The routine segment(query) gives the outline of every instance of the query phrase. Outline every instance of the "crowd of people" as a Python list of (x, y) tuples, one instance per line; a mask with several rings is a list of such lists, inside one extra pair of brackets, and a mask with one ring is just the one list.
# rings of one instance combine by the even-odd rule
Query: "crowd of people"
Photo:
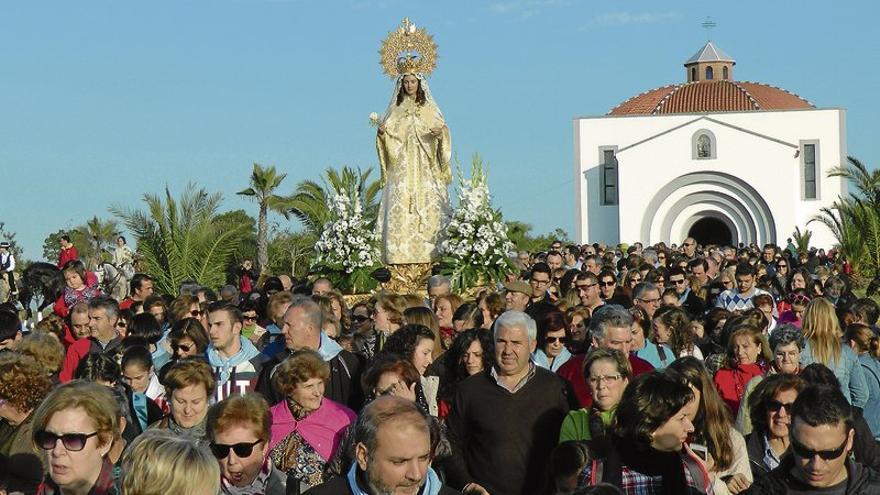
[(105, 295), (66, 238), (59, 265), (65, 288), (48, 315), (30, 329), (13, 304), (0, 307), (0, 492), (48, 495), (257, 494), (477, 494), (481, 495), (600, 494), (880, 494), (880, 305), (853, 295), (849, 266), (832, 251), (799, 252), (795, 246), (702, 246), (690, 237), (678, 245), (567, 245), (555, 240), (544, 253), (516, 252), (517, 271), (496, 286), (456, 294), (447, 278), (438, 274), (427, 280), (426, 296), (379, 291), (368, 297), (343, 297), (327, 278), (305, 279), (261, 274), (249, 261), (241, 265), (238, 284), (213, 289), (188, 280), (174, 294), (159, 294), (149, 273), (132, 273), (124, 300)]

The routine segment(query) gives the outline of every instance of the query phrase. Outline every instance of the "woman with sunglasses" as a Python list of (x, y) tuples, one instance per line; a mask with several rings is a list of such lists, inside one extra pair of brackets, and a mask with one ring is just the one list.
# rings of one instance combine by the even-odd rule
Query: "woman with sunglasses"
[(746, 436), (746, 447), (753, 478), (756, 480), (764, 476), (777, 467), (789, 447), (791, 421), (790, 410), (792, 404), (805, 385), (802, 379), (792, 374), (782, 373), (769, 376), (758, 384), (748, 401), (748, 408), (753, 428), (752, 432)]
[(537, 317), (537, 348), (532, 356), (535, 364), (556, 373), (562, 365), (569, 361), (572, 355), (566, 346), (570, 333), (566, 324), (565, 314), (557, 310), (553, 310)]
[(33, 440), (35, 445), (46, 452), (48, 459), (48, 474), (37, 491), (38, 495), (81, 494), (96, 495), (116, 495), (120, 489), (119, 471), (114, 468), (108, 457), (119, 427), (118, 407), (110, 389), (99, 384), (80, 381), (74, 381), (55, 388), (46, 398), (34, 414), (33, 429)]
[(196, 357), (183, 359), (173, 364), (165, 377), (163, 384), (166, 390), (166, 398), (170, 406), (170, 414), (166, 415), (162, 420), (153, 424), (151, 428), (167, 429), (180, 436), (186, 436), (202, 444), (207, 444), (206, 419), (208, 408), (212, 398), (216, 392), (216, 383), (211, 366), (205, 359)]
[(220, 465), (221, 482), (221, 493), (228, 495), (262, 494), (267, 495), (285, 495), (285, 480), (281, 472), (275, 468), (269, 457), (269, 444), (272, 419), (268, 404), (261, 396), (252, 393), (241, 396), (232, 396), (214, 405), (208, 410), (207, 431), (210, 442), (210, 448)]
[(185, 318), (175, 322), (172, 327), (167, 339), (170, 344), (172, 352), (170, 361), (163, 366), (159, 372), (159, 378), (160, 382), (164, 382), (165, 376), (171, 368), (173, 364), (180, 360), (193, 357), (205, 356), (208, 344), (208, 336), (206, 331), (197, 318)]
[(185, 294), (179, 296), (172, 302), (166, 315), (172, 325), (179, 321), (188, 318), (193, 318), (200, 319), (202, 315), (201, 307), (197, 298), (189, 294)]
[(325, 468), (340, 445), (345, 430), (356, 418), (356, 414), (345, 406), (324, 397), (325, 384), (330, 375), (330, 367), (317, 352), (310, 350), (301, 350), (295, 352), (276, 368), (274, 376), (277, 389), (285, 398), (270, 409), (272, 417), (271, 436), (268, 447), (269, 455), (277, 468), (287, 475), (289, 493), (300, 493), (325, 481)]

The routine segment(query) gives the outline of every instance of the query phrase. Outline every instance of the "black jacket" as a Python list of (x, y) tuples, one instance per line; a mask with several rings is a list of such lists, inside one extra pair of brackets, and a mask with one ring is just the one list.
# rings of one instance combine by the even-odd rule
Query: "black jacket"
[(747, 454), (754, 481), (767, 475), (770, 471), (764, 462), (764, 448), (763, 435), (757, 431), (753, 431), (752, 433), (745, 437)]
[[(360, 382), (364, 366), (362, 357), (342, 349), (337, 355), (327, 362), (330, 367), (330, 378), (326, 385), (324, 396), (338, 403), (345, 405), (354, 411), (359, 411), (364, 401), (364, 396)], [(263, 364), (261, 372), (256, 385), (255, 390), (264, 396), (270, 404), (277, 404), (282, 398), (274, 386), (273, 378), (275, 367), (290, 356), (291, 351), (285, 349)]]
[[(791, 456), (786, 456), (778, 467), (762, 478), (756, 479), (753, 485), (746, 491), (744, 495), (787, 495), (790, 484), (797, 483), (789, 472), (793, 464)], [(846, 465), (848, 475), (846, 493), (848, 495), (880, 495), (880, 472), (872, 468), (864, 466), (848, 459)]]
[[(353, 492), (349, 486), (346, 478), (337, 476), (320, 485), (316, 486), (304, 493), (307, 495), (354, 495)], [(443, 495), (461, 495), (460, 492), (447, 487), (443, 486), (438, 494)]]

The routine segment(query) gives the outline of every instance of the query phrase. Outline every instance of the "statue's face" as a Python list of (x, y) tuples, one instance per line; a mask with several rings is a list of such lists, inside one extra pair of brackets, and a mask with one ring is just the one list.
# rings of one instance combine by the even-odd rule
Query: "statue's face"
[(402, 81), (403, 87), (407, 95), (414, 97), (416, 96), (417, 91), (419, 84), (418, 78), (412, 75), (406, 75)]

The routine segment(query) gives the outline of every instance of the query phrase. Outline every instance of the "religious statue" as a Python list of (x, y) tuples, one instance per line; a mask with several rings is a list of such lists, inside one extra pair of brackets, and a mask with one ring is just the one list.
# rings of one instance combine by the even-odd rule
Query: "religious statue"
[(381, 241), (383, 261), (389, 265), (428, 264), (437, 259), (438, 238), (450, 214), (447, 187), (451, 180), (450, 160), (451, 156), (451, 144), (450, 135), (442, 114), (431, 93), (426, 78), (436, 66), (436, 44), (427, 32), (404, 19), (400, 27), (386, 38), (380, 51), (384, 71), (396, 81), (387, 110), (381, 118), (376, 116), (378, 127), (376, 143), (384, 188), (379, 210), (377, 226)]

